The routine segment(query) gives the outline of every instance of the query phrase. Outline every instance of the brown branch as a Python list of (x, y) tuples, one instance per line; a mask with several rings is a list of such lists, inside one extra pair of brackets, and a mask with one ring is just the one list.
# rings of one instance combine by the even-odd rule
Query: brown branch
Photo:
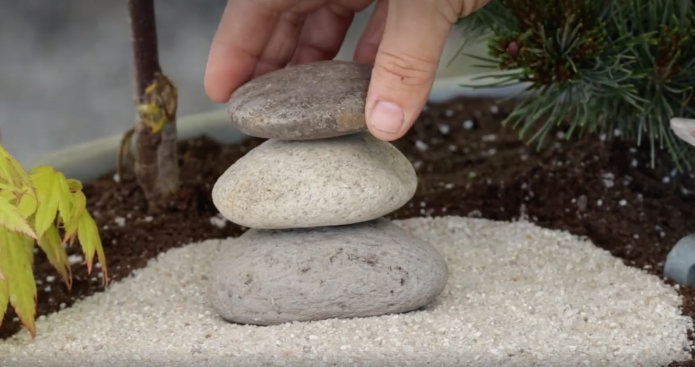
[(143, 101), (145, 90), (155, 80), (156, 74), (161, 72), (158, 56), (158, 49), (155, 12), (153, 0), (128, 0), (128, 6), (135, 71), (136, 83), (136, 92), (139, 103)]
[(128, 6), (135, 73), (137, 104), (137, 120), (132, 131), (124, 135), (125, 147), (133, 134), (136, 138), (134, 172), (139, 185), (145, 195), (150, 213), (156, 213), (172, 205), (172, 195), (179, 189), (179, 171), (176, 145), (177, 141), (176, 116), (178, 94), (175, 86), (162, 72), (158, 58), (158, 52), (154, 0), (128, 0)]

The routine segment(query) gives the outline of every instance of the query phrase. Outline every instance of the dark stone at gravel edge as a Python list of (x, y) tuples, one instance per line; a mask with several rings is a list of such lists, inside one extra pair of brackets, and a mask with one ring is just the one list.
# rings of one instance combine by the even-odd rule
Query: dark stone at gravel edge
[[(517, 133), (501, 127), (499, 122), (512, 107), (511, 103), (500, 104), (494, 109), (489, 99), (460, 99), (449, 103), (429, 106), (409, 134), (394, 144), (415, 164), (419, 179), (418, 191), (410, 203), (393, 215), (392, 219), (422, 216), (468, 215), (497, 220), (509, 220), (523, 216), (542, 227), (565, 230), (588, 237), (595, 243), (631, 265), (661, 277), (665, 258), (672, 246), (681, 238), (695, 231), (695, 180), (692, 174), (682, 175), (675, 172), (666, 154), (659, 156), (656, 170), (648, 169), (649, 147), (635, 148), (629, 144), (609, 139), (604, 143), (594, 137), (566, 142), (551, 133), (546, 148), (537, 153), (534, 145), (526, 146), (517, 140)], [(217, 178), (229, 165), (263, 140), (254, 138), (240, 146), (221, 146), (206, 137), (182, 142), (180, 150), (184, 184), (178, 200), (179, 207), (164, 216), (149, 219), (143, 208), (142, 195), (132, 177), (122, 177), (119, 183), (114, 182), (112, 175), (84, 184), (90, 207), (99, 225), (114, 280), (121, 279), (159, 253), (193, 241), (239, 235), (244, 230), (228, 222), (224, 228), (217, 228), (210, 219), (217, 214), (210, 198), (210, 190)], [(45, 277), (57, 275), (40, 253), (36, 258), (40, 315), (58, 311), (62, 302), (68, 308), (75, 298), (83, 298), (101, 290), (96, 274), (87, 275), (83, 265), (72, 266), (76, 278), (71, 293), (59, 282), (47, 283)], [(695, 287), (681, 287), (679, 291), (684, 297), (683, 314), (692, 317), (695, 313)], [(3, 320), (0, 337), (4, 338), (21, 330), (12, 311)], [(671, 363), (669, 367), (695, 366), (695, 359), (679, 363)], [(126, 218), (126, 227), (119, 227), (115, 220), (119, 217)], [(80, 252), (76, 247), (69, 250), (71, 254)]]

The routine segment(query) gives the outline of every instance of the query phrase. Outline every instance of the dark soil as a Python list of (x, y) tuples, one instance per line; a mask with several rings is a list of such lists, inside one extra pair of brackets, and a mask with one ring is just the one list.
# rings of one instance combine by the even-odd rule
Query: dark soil
[[(519, 141), (517, 133), (499, 124), (513, 106), (513, 102), (497, 104), (487, 99), (459, 99), (444, 104), (430, 105), (407, 136), (394, 144), (414, 163), (419, 176), (419, 189), (410, 203), (392, 215), (392, 218), (453, 215), (474, 216), (496, 220), (510, 220), (523, 217), (543, 227), (566, 230), (578, 235), (588, 236), (596, 245), (609, 251), (629, 264), (661, 276), (665, 257), (670, 249), (679, 239), (695, 230), (695, 180), (693, 174), (681, 175), (673, 166), (665, 153), (657, 158), (657, 169), (649, 169), (649, 146), (640, 148), (622, 141), (590, 137), (568, 141), (562, 137), (562, 127), (550, 134), (545, 148), (537, 152), (536, 147)], [(240, 235), (244, 229), (220, 219), (209, 197), (212, 186), (223, 171), (262, 140), (253, 138), (242, 145), (223, 146), (205, 136), (180, 143), (183, 185), (177, 208), (164, 215), (151, 217), (146, 212), (143, 196), (132, 177), (126, 176), (114, 179), (114, 173), (84, 185), (89, 207), (100, 227), (111, 277), (115, 281), (128, 276), (133, 269), (140, 268), (159, 253), (194, 241)], [(76, 300), (102, 290), (97, 274), (88, 275), (83, 264), (73, 264), (74, 284), (70, 292), (61, 284), (42, 253), (37, 253), (35, 270), (39, 292), (39, 316), (68, 307)], [(6, 316), (0, 329), (0, 337), (5, 338), (22, 330), (14, 314), (11, 310)], [(695, 315), (695, 287), (680, 287), (684, 300), (683, 313), (689, 316)], [(694, 360), (669, 366), (695, 366)], [(79, 255), (78, 248), (69, 248), (69, 254)]]

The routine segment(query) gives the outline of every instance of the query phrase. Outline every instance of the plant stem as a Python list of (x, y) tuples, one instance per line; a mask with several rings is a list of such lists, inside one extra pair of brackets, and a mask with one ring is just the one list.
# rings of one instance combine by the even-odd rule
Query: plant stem
[(177, 140), (176, 121), (176, 113), (178, 98), (176, 87), (162, 72), (159, 62), (154, 4), (153, 0), (128, 0), (128, 9), (130, 18), (131, 38), (134, 59), (137, 103), (137, 119), (134, 129), (136, 139), (135, 148), (135, 175), (139, 184), (145, 195), (150, 212), (157, 212), (169, 206), (171, 195), (179, 189), (179, 171), (176, 146)]
[(156, 73), (161, 73), (161, 69), (158, 58), (158, 48), (154, 4), (154, 0), (128, 0), (128, 9), (130, 17), (131, 39), (134, 59), (137, 97), (140, 103), (144, 102), (143, 99), (146, 88), (155, 80)]

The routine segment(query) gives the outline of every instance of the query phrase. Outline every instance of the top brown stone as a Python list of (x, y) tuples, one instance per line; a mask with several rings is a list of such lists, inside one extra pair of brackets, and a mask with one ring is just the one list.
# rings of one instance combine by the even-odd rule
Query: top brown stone
[(293, 66), (265, 74), (250, 81), (236, 90), (228, 104), (227, 110), (234, 126), (246, 134), (257, 137), (290, 140), (302, 140), (328, 138), (351, 134), (366, 130), (364, 111), (368, 87), (371, 75), (372, 65), (352, 62), (331, 60)]

